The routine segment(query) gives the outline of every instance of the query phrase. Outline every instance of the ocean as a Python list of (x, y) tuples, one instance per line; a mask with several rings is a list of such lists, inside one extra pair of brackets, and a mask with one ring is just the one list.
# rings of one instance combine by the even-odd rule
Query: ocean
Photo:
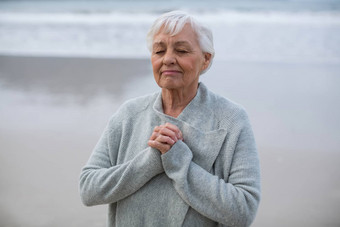
[(226, 60), (286, 62), (321, 62), (340, 63), (340, 1), (334, 0), (298, 0), (286, 1), (282, 0), (234, 1), (192, 1), (154, 1), (150, 0), (142, 1), (133, 0), (97, 1), (17, 1), (0, 1), (0, 54), (19, 55), (62, 56), (144, 58), (150, 56), (146, 47), (145, 36), (154, 19), (162, 13), (172, 10), (181, 10), (189, 12), (213, 30), (216, 53), (216, 60)]

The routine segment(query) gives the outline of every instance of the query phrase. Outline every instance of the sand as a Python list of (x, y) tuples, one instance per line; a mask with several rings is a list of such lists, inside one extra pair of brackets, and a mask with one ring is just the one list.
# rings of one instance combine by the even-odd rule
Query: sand
[[(0, 226), (106, 226), (106, 206), (86, 207), (81, 204), (78, 191), (78, 181), (80, 170), (88, 158), (110, 116), (127, 99), (159, 90), (153, 81), (151, 67), (148, 59), (106, 59), (84, 58), (0, 56)], [(262, 199), (256, 220), (252, 226), (258, 227), (285, 226), (340, 226), (340, 219), (338, 212), (340, 208), (340, 129), (340, 117), (339, 64), (312, 64), (253, 62), (222, 62), (216, 61), (210, 71), (201, 80), (212, 90), (244, 105), (251, 119), (257, 142), (261, 161), (262, 183)]]

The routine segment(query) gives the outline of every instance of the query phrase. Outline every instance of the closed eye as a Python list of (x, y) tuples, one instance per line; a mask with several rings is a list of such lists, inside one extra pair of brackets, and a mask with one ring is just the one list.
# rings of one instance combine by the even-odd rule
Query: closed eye
[(176, 50), (177, 52), (182, 53), (189, 53), (187, 52), (189, 51), (185, 50), (179, 49), (181, 50)]
[(160, 51), (156, 51), (153, 53), (158, 54), (162, 54), (166, 51), (162, 50), (158, 50)]

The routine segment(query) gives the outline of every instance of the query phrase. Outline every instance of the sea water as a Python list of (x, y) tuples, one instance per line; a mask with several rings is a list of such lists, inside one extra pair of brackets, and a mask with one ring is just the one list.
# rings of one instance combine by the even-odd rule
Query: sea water
[(305, 1), (301, 0), (287, 1), (262, 0), (256, 1), (177, 1), (155, 1), (149, 0), (139, 1), (135, 0), (125, 1), (120, 0), (110, 1), (74, 1), (0, 1), (0, 54), (23, 55), (80, 56), (100, 57), (137, 58), (144, 58), (149, 56), (149, 52), (146, 47), (145, 36), (154, 19), (162, 13), (172, 10), (185, 10), (213, 30), (217, 60), (224, 60), (294, 62), (340, 62), (340, 1), (330, 0), (317, 0)]
[[(216, 54), (212, 68), (200, 79), (220, 94), (244, 105), (254, 120), (254, 126), (260, 145), (271, 141), (277, 146), (292, 149), (322, 148), (326, 143), (330, 150), (336, 150), (340, 140), (339, 128), (340, 100), (339, 78), (340, 66), (340, 0), (268, 0), (246, 1), (233, 0), (225, 1), (205, 1), (201, 0), (183, 1), (176, 0), (168, 1), (137, 0), (93, 1), (0, 1), (0, 55), (49, 56), (97, 58), (148, 59), (150, 54), (146, 46), (146, 34), (153, 21), (162, 13), (175, 9), (186, 11), (213, 30)], [(136, 77), (130, 84), (132, 89), (122, 89), (127, 96), (122, 96), (122, 101), (158, 88), (152, 80), (151, 72), (143, 76), (147, 89), (132, 86), (142, 81), (136, 82)], [(15, 83), (19, 84), (20, 80), (14, 80), (4, 67), (0, 68), (0, 84), (4, 93)], [(313, 139), (321, 132), (328, 134), (331, 142), (323, 143)], [(120, 72), (112, 73), (112, 81), (120, 84), (119, 77)], [(274, 125), (281, 129), (279, 134), (272, 133), (269, 129)], [(303, 137), (301, 144), (289, 139)], [(40, 86), (44, 89), (54, 86), (49, 83)], [(262, 127), (262, 123), (267, 121), (269, 126)], [(44, 75), (47, 82), (52, 75)], [(29, 77), (27, 73), (16, 77)], [(101, 85), (91, 90), (103, 89)], [(32, 78), (30, 84), (37, 84)], [(20, 89), (26, 92), (30, 89)], [(108, 96), (116, 92), (111, 91)]]

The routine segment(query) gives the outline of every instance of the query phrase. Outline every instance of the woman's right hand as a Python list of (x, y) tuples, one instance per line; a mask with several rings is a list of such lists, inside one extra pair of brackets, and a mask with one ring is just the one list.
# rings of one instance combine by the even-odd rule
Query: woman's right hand
[(159, 150), (162, 154), (164, 154), (171, 149), (172, 146), (179, 140), (183, 140), (183, 136), (182, 133), (177, 126), (169, 123), (166, 123), (166, 124), (158, 126), (155, 127), (153, 132), (148, 142), (149, 146)]

